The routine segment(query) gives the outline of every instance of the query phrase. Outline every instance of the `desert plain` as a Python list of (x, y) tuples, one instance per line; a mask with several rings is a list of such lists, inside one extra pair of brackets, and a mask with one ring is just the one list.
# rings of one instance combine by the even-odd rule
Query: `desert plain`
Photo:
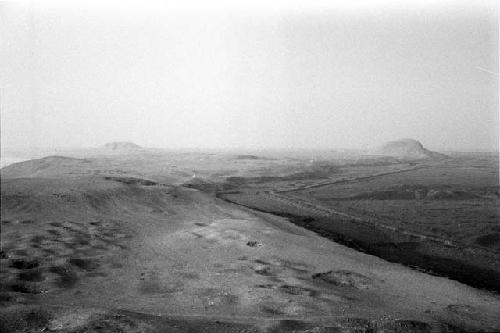
[(53, 155), (11, 164), (1, 169), (1, 214), (0, 331), (5, 332), (478, 332), (500, 332), (500, 246), (498, 153), (434, 153), (412, 139), (387, 144), (381, 151), (188, 151), (142, 148), (131, 143), (111, 143), (99, 148), (62, 151)]

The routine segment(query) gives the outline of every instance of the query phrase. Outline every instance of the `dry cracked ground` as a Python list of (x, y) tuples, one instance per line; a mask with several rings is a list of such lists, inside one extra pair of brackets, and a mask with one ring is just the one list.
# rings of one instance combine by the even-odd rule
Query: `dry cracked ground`
[(69, 175), (58, 177), (2, 177), (0, 332), (340, 332), (492, 332), (500, 330), (500, 296), (444, 278), (433, 276), (356, 251), (323, 238), (312, 232), (289, 223), (286, 219), (236, 206), (194, 189), (130, 177), (105, 177), (101, 175)]

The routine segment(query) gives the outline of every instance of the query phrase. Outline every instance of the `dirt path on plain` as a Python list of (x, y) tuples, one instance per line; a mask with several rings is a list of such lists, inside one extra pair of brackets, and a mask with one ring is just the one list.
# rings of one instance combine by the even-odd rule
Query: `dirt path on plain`
[(295, 192), (308, 189), (322, 187), (330, 185), (338, 184), (342, 184), (355, 182), (366, 181), (374, 179), (378, 177), (394, 174), (409, 172), (424, 168), (426, 167), (426, 165), (418, 164), (417, 165), (407, 168), (391, 171), (381, 172), (369, 175), (358, 176), (341, 178), (341, 179), (330, 180), (313, 184), (298, 186), (293, 188), (281, 189), (277, 189), (272, 192), (279, 193)]

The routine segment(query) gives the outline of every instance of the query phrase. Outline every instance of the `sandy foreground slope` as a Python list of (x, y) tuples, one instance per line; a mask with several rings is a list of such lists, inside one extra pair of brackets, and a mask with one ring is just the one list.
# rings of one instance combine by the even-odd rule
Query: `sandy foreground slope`
[(33, 178), (2, 179), (2, 199), (0, 319), (2, 331), (59, 331), (63, 332), (106, 331), (140, 332), (145, 331), (267, 331), (356, 332), (500, 331), (500, 297), (447, 279), (429, 275), (349, 249), (289, 223), (286, 219), (242, 209), (199, 191), (182, 187), (112, 179), (97, 176), (51, 178)]

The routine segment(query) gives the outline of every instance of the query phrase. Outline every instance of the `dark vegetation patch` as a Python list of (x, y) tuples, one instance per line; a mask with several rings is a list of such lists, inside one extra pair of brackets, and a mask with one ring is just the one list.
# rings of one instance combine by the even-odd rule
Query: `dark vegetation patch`
[(492, 247), (497, 245), (500, 244), (500, 233), (492, 233), (485, 235), (481, 236), (476, 239), (476, 244), (487, 247)]
[(146, 179), (144, 179), (133, 177), (119, 177), (107, 176), (103, 178), (110, 181), (114, 181), (129, 185), (135, 185), (150, 186), (157, 185), (158, 183), (154, 181)]
[(259, 308), (262, 313), (273, 315), (281, 315), (285, 314), (280, 310), (278, 306), (268, 305), (261, 305)]
[(186, 319), (170, 318), (167, 316), (160, 316), (137, 313), (126, 311), (118, 311), (120, 312), (98, 315), (94, 315), (88, 323), (80, 327), (64, 332), (69, 333), (99, 332), (103, 333), (128, 332), (173, 332), (171, 333), (198, 332), (215, 333), (224, 332), (237, 332), (256, 333), (261, 331), (251, 324), (246, 324), (230, 322), (214, 319)]
[(413, 185), (397, 185), (381, 190), (377, 190), (365, 192), (345, 198), (331, 198), (335, 200), (426, 200), (463, 200), (480, 198), (476, 195), (469, 191), (461, 190), (455, 190), (444, 187), (438, 188), (430, 188), (425, 186)]
[(9, 289), (13, 292), (15, 292), (27, 294), (38, 294), (41, 292), (40, 290), (35, 284), (27, 282), (22, 281), (18, 281), (9, 285), (8, 288)]
[(8, 303), (14, 301), (14, 297), (13, 296), (9, 294), (4, 292), (0, 292), (0, 304), (3, 304)]
[(500, 273), (495, 270), (477, 265), (471, 262), (462, 261), (459, 254), (456, 258), (451, 258), (438, 255), (428, 254), (420, 252), (419, 249), (415, 250), (398, 250), (398, 251), (376, 248), (372, 250), (374, 254), (389, 261), (394, 262), (402, 263), (410, 267), (425, 271), (427, 273), (439, 276), (445, 276), (477, 288), (490, 290), (499, 293), (500, 291)]
[(415, 320), (394, 320), (381, 324), (374, 326), (374, 332), (385, 332), (404, 333), (408, 332), (417, 333), (446, 332), (454, 332), (452, 331), (438, 329), (427, 323)]
[(477, 320), (480, 315), (480, 314), (477, 309), (471, 306), (464, 304), (451, 304), (446, 307), (447, 311), (451, 312), (452, 313), (461, 317), (465, 317), (469, 319)]
[(237, 295), (231, 294), (225, 294), (221, 296), (221, 303), (225, 305), (231, 305), (235, 306), (239, 304), (239, 299)]
[(256, 160), (261, 159), (258, 156), (254, 155), (237, 155), (236, 158), (238, 160)]
[(306, 288), (298, 286), (286, 285), (287, 284), (280, 286), (279, 289), (280, 290), (285, 293), (292, 295), (298, 295), (309, 296), (313, 297), (318, 295), (318, 291), (308, 288)]
[(271, 275), (271, 270), (269, 266), (264, 266), (260, 267), (261, 266), (254, 268), (254, 272), (257, 274), (267, 276)]
[(299, 273), (307, 273), (311, 267), (311, 266), (305, 263), (301, 262), (286, 260), (280, 260), (280, 262), (283, 266), (287, 268), (295, 271)]
[(48, 248), (43, 248), (42, 250), (45, 254), (52, 255), (57, 255), (58, 253), (58, 251), (54, 249)]
[(23, 259), (12, 259), (11, 262), (10, 266), (17, 269), (28, 269), (37, 268), (39, 265), (39, 261), (35, 259), (31, 260)]
[(474, 194), (467, 191), (455, 190), (429, 190), (431, 191), (427, 192), (426, 198), (429, 199), (437, 200), (441, 199), (456, 200), (462, 200), (473, 199), (478, 198), (478, 196)]
[(99, 267), (99, 263), (96, 259), (82, 258), (70, 258), (69, 261), (70, 264), (79, 268), (83, 270), (90, 271), (97, 269)]
[(268, 265), (269, 265), (269, 262), (259, 259), (255, 259), (254, 262), (259, 264)]
[(32, 269), (20, 273), (18, 274), (18, 278), (23, 281), (38, 282), (43, 281), (44, 279), (41, 269)]
[(47, 230), (48, 233), (54, 236), (60, 236), (61, 234), (58, 230), (54, 229), (51, 229)]
[(28, 255), (28, 251), (25, 249), (16, 249), (12, 251), (13, 254), (18, 256), (27, 257)]
[[(187, 332), (206, 332), (211, 333), (228, 332), (243, 332), (250, 333), (263, 332), (256, 324), (228, 322), (214, 318), (173, 318), (164, 315), (160, 316), (121, 310), (100, 314), (94, 313), (85, 323), (76, 327), (69, 327), (62, 330), (66, 333), (78, 333), (97, 332), (104, 333), (127, 332), (170, 332), (174, 333)], [(289, 319), (284, 319), (273, 321), (272, 327), (267, 328), (265, 332), (301, 332), (336, 333), (347, 332), (370, 333), (400, 333), (465, 332), (448, 324), (429, 323), (408, 319), (404, 319), (385, 321), (372, 321), (362, 318), (344, 317), (327, 326), (309, 320)], [(0, 331), (5, 333), (16, 332), (34, 332), (47, 331), (54, 316), (47, 311), (32, 307), (20, 310), (7, 308), (0, 310)], [(273, 316), (280, 316), (284, 314), (277, 304), (264, 304), (259, 307), (260, 312)]]
[(336, 271), (330, 271), (322, 273), (316, 273), (311, 276), (315, 280), (319, 280), (335, 286), (350, 287), (358, 289), (364, 289), (368, 288), (372, 285), (373, 281), (369, 278), (361, 274), (352, 271), (344, 270), (340, 270)]
[(57, 274), (59, 278), (58, 279), (56, 283), (57, 286), (61, 288), (71, 288), (75, 286), (79, 279), (77, 274), (76, 273), (72, 271), (70, 267), (62, 266), (53, 266), (49, 268), (50, 273), (51, 272)]
[(4, 333), (19, 332), (39, 332), (43, 330), (47, 327), (52, 316), (49, 312), (38, 308), (31, 308), (19, 309), (5, 309), (0, 312), (0, 332)]
[(261, 184), (273, 182), (288, 181), (315, 180), (328, 178), (334, 174), (337, 174), (340, 170), (340, 166), (325, 164), (319, 164), (310, 167), (304, 171), (292, 173), (281, 176), (266, 176), (244, 177), (236, 176), (226, 177), (225, 182), (221, 184), (218, 184), (217, 189), (223, 191), (231, 191), (236, 190), (239, 186)]
[[(132, 319), (125, 316), (115, 315), (94, 315), (90, 321), (86, 324), (80, 327), (74, 329), (69, 332), (73, 333), (77, 333), (98, 332), (103, 333), (124, 332), (143, 332), (144, 324)], [(145, 331), (151, 331), (151, 327), (150, 327)]]
[(108, 274), (107, 274), (103, 272), (90, 272), (86, 274), (86, 276), (91, 277), (108, 277)]
[(339, 323), (342, 329), (344, 329), (340, 332), (344, 332), (344, 330), (348, 332), (367, 332), (365, 333), (372, 332), (377, 332), (372, 324), (368, 319), (352, 317), (344, 317), (346, 318), (341, 318), (339, 319)]
[(269, 330), (269, 332), (275, 333), (280, 332), (303, 332), (312, 327), (311, 323), (309, 323), (299, 320), (288, 319), (284, 320), (280, 320), (277, 325)]
[(276, 285), (272, 284), (260, 284), (255, 286), (257, 287), (255, 288), (268, 289), (276, 289), (277, 287)]
[[(184, 332), (245, 332), (249, 333), (262, 332), (255, 324), (246, 324), (230, 322), (214, 319), (182, 319), (136, 313), (128, 311), (118, 311), (120, 312), (98, 315), (94, 315), (88, 323), (82, 326), (66, 332), (71, 333), (98, 332), (104, 333), (119, 332)], [(265, 332), (298, 332), (339, 333), (346, 332), (369, 333), (432, 333), (440, 332), (455, 333), (464, 332), (450, 325), (437, 323), (427, 323), (415, 320), (405, 319), (386, 321), (371, 321), (363, 318), (349, 317), (340, 318), (333, 324), (327, 326), (307, 320), (289, 319), (276, 320), (271, 327), (267, 328)], [(273, 316), (280, 316), (284, 314), (277, 304), (262, 304), (259, 309), (262, 313)]]
[(387, 239), (382, 231), (381, 232), (360, 224), (341, 219), (335, 220), (335, 223), (325, 223), (325, 219), (319, 219), (308, 216), (301, 216), (288, 213), (278, 212), (268, 212), (289, 219), (292, 223), (305, 228), (311, 230), (324, 237), (362, 252), (367, 252), (367, 245), (376, 242), (380, 242)]
[(74, 244), (82, 246), (83, 245), (89, 245), (91, 239), (89, 235), (84, 235), (78, 234), (74, 236), (73, 241)]
[(191, 279), (196, 280), (194, 279), (199, 279), (199, 274), (195, 272), (183, 272), (179, 274), (179, 275), (186, 279)]
[(248, 241), (246, 245), (250, 247), (258, 247), (262, 246), (262, 243), (261, 243), (257, 241), (251, 240), (253, 241)]
[(111, 262), (110, 265), (111, 268), (114, 269), (118, 269), (123, 268), (123, 264), (118, 262)]
[(30, 241), (31, 241), (32, 244), (40, 245), (43, 241), (47, 239), (45, 236), (39, 235), (35, 235), (37, 236), (33, 236)]
[(98, 211), (102, 209), (103, 208), (107, 208), (110, 204), (109, 200), (102, 200), (105, 199), (102, 195), (97, 195), (90, 193), (84, 193), (83, 196), (86, 201), (91, 208)]

